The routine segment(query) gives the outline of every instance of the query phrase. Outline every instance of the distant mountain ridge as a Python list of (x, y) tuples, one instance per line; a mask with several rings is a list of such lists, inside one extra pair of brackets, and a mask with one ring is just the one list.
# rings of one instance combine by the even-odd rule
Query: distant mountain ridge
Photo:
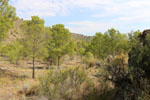
[[(24, 20), (22, 19), (16, 19), (16, 22), (15, 20), (13, 28), (9, 31), (8, 36), (5, 40), (5, 42), (4, 40), (5, 44), (7, 44), (11, 43), (17, 39), (23, 37), (22, 34), (23, 36), (22, 32), (23, 33), (21, 29), (21, 24), (22, 24)], [(72, 38), (76, 41), (82, 40), (89, 41), (92, 39), (92, 36), (86, 36), (81, 34), (75, 33), (71, 33)]]
[(90, 41), (92, 38), (92, 36), (87, 36), (80, 34), (76, 33), (72, 33), (72, 38), (76, 40), (81, 40)]

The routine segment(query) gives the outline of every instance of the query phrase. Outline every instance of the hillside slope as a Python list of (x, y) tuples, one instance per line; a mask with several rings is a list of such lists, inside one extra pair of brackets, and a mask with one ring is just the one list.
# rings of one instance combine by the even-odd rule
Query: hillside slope
[(22, 32), (21, 27), (20, 27), (23, 21), (23, 19), (17, 19), (14, 23), (14, 25), (12, 29), (10, 29), (10, 31), (8, 33), (8, 37), (4, 40), (4, 44), (8, 44), (13, 42), (14, 41), (19, 38), (22, 38), (23, 36)]
[[(8, 36), (5, 40), (4, 42), (7, 44), (8, 44), (14, 41), (18, 38), (22, 38), (23, 36), (22, 32), (21, 27), (20, 27), (23, 22), (23, 19), (17, 19), (14, 24), (14, 26), (10, 31), (8, 34)], [(92, 36), (87, 36), (80, 34), (74, 33), (70, 33), (72, 34), (72, 38), (76, 41), (82, 40), (89, 41), (92, 39)]]

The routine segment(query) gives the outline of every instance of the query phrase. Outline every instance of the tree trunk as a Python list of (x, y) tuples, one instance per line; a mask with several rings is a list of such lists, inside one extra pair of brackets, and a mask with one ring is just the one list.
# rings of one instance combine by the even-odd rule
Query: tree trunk
[(35, 57), (33, 57), (33, 68), (32, 77), (34, 80), (35, 76)]
[(50, 60), (50, 66), (52, 66), (53, 62), (54, 61)]
[(58, 56), (58, 68), (60, 65), (60, 56)]

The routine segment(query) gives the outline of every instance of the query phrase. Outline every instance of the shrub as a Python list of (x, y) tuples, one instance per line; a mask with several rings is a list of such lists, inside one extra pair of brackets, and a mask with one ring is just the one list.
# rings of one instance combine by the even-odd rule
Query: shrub
[(83, 59), (83, 63), (84, 62), (89, 66), (87, 67), (91, 67), (95, 66), (98, 61), (98, 60), (94, 58), (93, 54), (91, 52), (87, 52)]
[(130, 74), (129, 72), (130, 77), (127, 79), (131, 81), (127, 83), (124, 85), (126, 89), (128, 85), (129, 86), (130, 86), (128, 90), (123, 92), (130, 96), (127, 97), (130, 98), (133, 100), (138, 100), (136, 99), (143, 100), (150, 100), (148, 99), (150, 96), (150, 65), (150, 34), (150, 30), (146, 30), (141, 34), (139, 34), (138, 39), (137, 37), (136, 41), (132, 47), (132, 48), (129, 53), (129, 61), (128, 59)]
[[(120, 55), (113, 57), (108, 57), (105, 61), (105, 66), (100, 68), (99, 69), (100, 78), (98, 79), (102, 80), (104, 80), (99, 83), (103, 85), (103, 87), (101, 87), (102, 92), (104, 100), (106, 99), (106, 100), (110, 100), (112, 99), (108, 99), (106, 98), (108, 97), (104, 95), (107, 95), (107, 93), (112, 93), (111, 98), (115, 98), (115, 100), (122, 100), (122, 99), (124, 100), (124, 96), (128, 96), (125, 93), (126, 89), (128, 92), (128, 89), (130, 85), (128, 87), (128, 83), (130, 80), (128, 77), (128, 72), (127, 61), (127, 57), (128, 59), (127, 55), (123, 54), (120, 54)], [(109, 95), (110, 97), (110, 94)]]
[(19, 86), (18, 89), (19, 87), (18, 95), (23, 95), (28, 97), (29, 95), (29, 97), (32, 96), (38, 95), (38, 90), (39, 82), (34, 80), (35, 81), (30, 81), (32, 82), (28, 81), (30, 82), (24, 84), (21, 88)]
[(79, 67), (75, 67), (77, 68), (71, 68), (63, 70), (51, 70), (44, 76), (40, 78), (40, 94), (46, 96), (48, 99), (53, 100), (58, 100), (62, 99), (69, 100), (73, 98), (73, 93), (75, 96), (75, 93), (79, 93), (81, 88), (85, 82), (87, 86), (89, 89), (92, 89), (90, 88), (89, 87), (93, 86), (92, 85), (92, 83), (88, 77), (87, 72), (83, 69)]

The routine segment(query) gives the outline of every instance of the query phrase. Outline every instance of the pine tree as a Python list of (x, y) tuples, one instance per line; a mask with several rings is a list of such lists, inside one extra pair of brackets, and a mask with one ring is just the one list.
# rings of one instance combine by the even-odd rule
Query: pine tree
[(58, 66), (60, 66), (60, 60), (63, 55), (64, 57), (64, 55), (69, 53), (70, 52), (66, 49), (68, 49), (68, 45), (70, 45), (71, 39), (71, 35), (68, 29), (67, 29), (63, 26), (65, 25), (59, 24), (52, 26), (52, 35), (51, 35), (48, 48), (49, 48), (49, 56), (54, 57), (56, 57), (58, 62)]
[(39, 18), (38, 16), (32, 16), (32, 20), (28, 21), (25, 21), (22, 26), (23, 30), (25, 30), (25, 36), (24, 41), (25, 51), (28, 57), (30, 58), (30, 57), (32, 58), (33, 68), (32, 78), (34, 79), (35, 77), (35, 60), (36, 58), (40, 58), (43, 54), (45, 41), (44, 42), (45, 37), (44, 30), (45, 29), (44, 26), (44, 20)]

